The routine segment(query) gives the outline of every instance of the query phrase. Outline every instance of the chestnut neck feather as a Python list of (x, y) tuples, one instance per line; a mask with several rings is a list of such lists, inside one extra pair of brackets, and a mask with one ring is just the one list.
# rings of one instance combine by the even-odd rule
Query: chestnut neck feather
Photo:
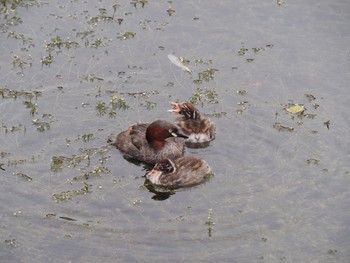
[(146, 139), (147, 141), (153, 148), (158, 149), (158, 150), (163, 148), (165, 144), (165, 139), (169, 136), (166, 136), (166, 132), (163, 129), (155, 127), (149, 127), (146, 132)]

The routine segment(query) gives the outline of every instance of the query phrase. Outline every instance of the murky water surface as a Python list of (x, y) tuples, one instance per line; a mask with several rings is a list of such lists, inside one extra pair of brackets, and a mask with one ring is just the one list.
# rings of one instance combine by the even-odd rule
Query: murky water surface
[[(349, 102), (350, 64), (350, 2), (345, 0), (327, 1), (140, 1), (9, 1), (6, 7), (1, 6), (0, 99), (1, 121), (0, 262), (166, 262), (348, 262), (350, 254)], [(106, 145), (107, 138), (135, 123), (163, 119), (174, 120), (175, 116), (168, 112), (170, 101), (193, 101), (202, 112), (210, 114), (217, 127), (217, 138), (205, 149), (186, 149), (186, 155), (195, 154), (207, 160), (215, 174), (214, 178), (205, 184), (169, 195), (150, 192), (144, 185), (145, 167), (128, 162), (116, 149)], [(183, 58), (192, 75), (171, 63), (168, 54)], [(296, 103), (307, 109), (300, 115), (286, 111)]]

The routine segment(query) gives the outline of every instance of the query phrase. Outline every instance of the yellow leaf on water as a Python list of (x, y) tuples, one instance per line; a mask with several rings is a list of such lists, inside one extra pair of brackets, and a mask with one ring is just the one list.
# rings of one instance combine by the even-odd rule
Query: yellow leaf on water
[(294, 114), (302, 112), (305, 110), (304, 106), (298, 104), (294, 104), (294, 105), (287, 108), (285, 109), (289, 112)]

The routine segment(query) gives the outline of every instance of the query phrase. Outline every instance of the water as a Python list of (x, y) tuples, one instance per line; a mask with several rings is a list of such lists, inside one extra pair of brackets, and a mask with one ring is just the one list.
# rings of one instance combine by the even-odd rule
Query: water
[[(47, 3), (30, 1), (9, 11), (8, 15), (1, 14), (1, 131), (1, 189), (0, 262), (212, 262), (347, 262), (350, 255), (349, 135), (348, 103), (350, 22), (348, 1), (281, 1), (247, 1), (198, 1), (176, 2), (148, 1), (98, 2), (66, 1)], [(145, 167), (127, 162), (117, 150), (107, 146), (107, 138), (134, 123), (158, 118), (174, 120), (175, 116), (167, 112), (169, 100), (187, 101), (193, 99), (202, 112), (212, 114), (217, 127), (217, 138), (205, 149), (186, 149), (186, 155), (195, 154), (207, 160), (215, 174), (214, 178), (205, 184), (173, 194), (161, 201), (143, 185)], [(167, 54), (187, 58), (192, 75), (169, 62)], [(294, 103), (303, 104), (306, 109), (304, 118), (288, 113), (283, 109)]]

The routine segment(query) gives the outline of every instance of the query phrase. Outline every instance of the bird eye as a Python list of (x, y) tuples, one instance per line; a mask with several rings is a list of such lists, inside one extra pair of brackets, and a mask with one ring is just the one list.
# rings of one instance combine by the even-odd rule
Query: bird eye
[(177, 137), (177, 133), (176, 135), (177, 130), (175, 129), (176, 130), (170, 129), (168, 130), (171, 136), (176, 137)]

